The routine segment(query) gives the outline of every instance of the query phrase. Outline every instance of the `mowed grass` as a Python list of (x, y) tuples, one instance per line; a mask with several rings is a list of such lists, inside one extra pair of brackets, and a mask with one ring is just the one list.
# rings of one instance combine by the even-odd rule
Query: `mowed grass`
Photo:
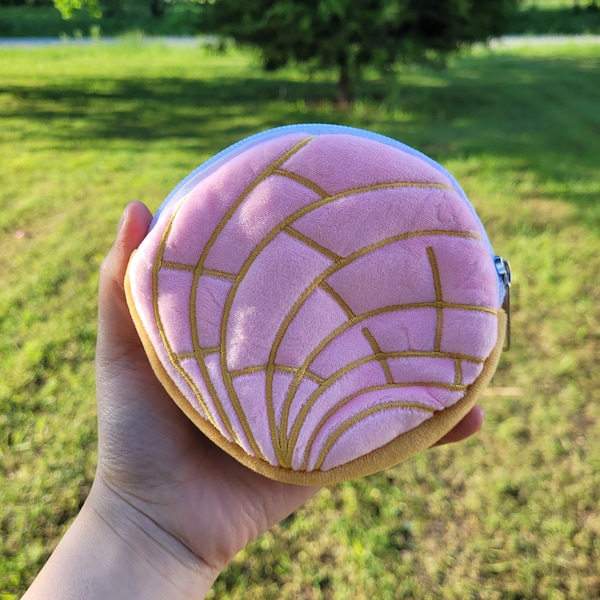
[(373, 129), (420, 148), (447, 166), (462, 184), (484, 220), (497, 252), (509, 258), (513, 268), (513, 343), (483, 401), (487, 417), (482, 433), (467, 442), (433, 450), (381, 474), (328, 488), (237, 557), (216, 583), (213, 598), (252, 599), (300, 598), (587, 599), (600, 595), (600, 445), (598, 441), (600, 409), (600, 289), (598, 278), (600, 247), (600, 52), (597, 46), (479, 50), (454, 61), (442, 72), (412, 68), (399, 72), (394, 82), (367, 77), (360, 90), (364, 95), (351, 109), (339, 110), (327, 99), (334, 96), (333, 76), (314, 76), (311, 82), (294, 69), (266, 77), (247, 53), (220, 55), (196, 48), (169, 48), (130, 40), (117, 45), (0, 50), (0, 329), (0, 599), (11, 600), (22, 593), (84, 501), (94, 475), (96, 433), (93, 367), (98, 267), (111, 243), (123, 204), (138, 198), (155, 210), (172, 187), (200, 162), (237, 139), (265, 128), (295, 122), (334, 122)]

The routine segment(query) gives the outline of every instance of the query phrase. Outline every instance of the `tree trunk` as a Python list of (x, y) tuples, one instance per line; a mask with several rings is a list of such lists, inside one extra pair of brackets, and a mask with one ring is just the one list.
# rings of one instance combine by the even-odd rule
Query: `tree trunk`
[(347, 63), (342, 63), (339, 67), (339, 78), (337, 88), (337, 103), (341, 106), (348, 106), (353, 98), (353, 90), (352, 81), (349, 69)]
[(166, 3), (162, 0), (151, 0), (150, 4), (151, 12), (154, 17), (161, 17), (164, 15), (166, 8)]

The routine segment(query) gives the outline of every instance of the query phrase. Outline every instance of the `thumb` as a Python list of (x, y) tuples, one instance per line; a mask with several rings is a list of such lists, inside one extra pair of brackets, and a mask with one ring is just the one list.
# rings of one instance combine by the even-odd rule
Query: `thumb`
[(139, 339), (131, 318), (125, 297), (124, 282), (126, 269), (131, 255), (145, 237), (152, 218), (150, 211), (141, 202), (134, 202), (127, 205), (120, 220), (115, 242), (101, 265), (100, 272), (98, 312), (98, 333), (97, 356), (98, 360), (106, 359), (111, 362), (138, 349), (140, 345)]

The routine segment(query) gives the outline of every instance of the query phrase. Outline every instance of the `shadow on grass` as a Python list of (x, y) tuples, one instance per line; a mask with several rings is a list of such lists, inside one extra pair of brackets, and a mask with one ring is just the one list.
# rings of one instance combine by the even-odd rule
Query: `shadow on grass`
[[(100, 79), (64, 84), (58, 83), (41, 87), (0, 86), (0, 99), (4, 93), (14, 98), (13, 109), (5, 110), (4, 117), (37, 121), (53, 133), (45, 140), (59, 150), (64, 144), (84, 143), (88, 146), (101, 145), (112, 139), (141, 143), (163, 140), (172, 140), (174, 146), (184, 142), (188, 148), (204, 153), (214, 153), (222, 147), (258, 130), (284, 124), (298, 117), (302, 121), (300, 113), (307, 114), (305, 96), (307, 92), (324, 96), (333, 95), (333, 86), (326, 84), (310, 88), (305, 84), (285, 79), (256, 77), (236, 78), (218, 77), (207, 80), (198, 79), (133, 77), (126, 80)], [(61, 121), (61, 127), (54, 126)]]
[[(100, 147), (115, 138), (136, 146), (164, 139), (175, 147), (183, 145), (203, 159), (233, 142), (262, 129), (295, 122), (334, 122), (373, 129), (419, 148), (440, 161), (493, 155), (498, 177), (518, 175), (520, 171), (534, 172), (538, 182), (552, 183), (558, 199), (589, 208), (596, 200), (587, 182), (597, 181), (597, 158), (600, 154), (600, 72), (597, 58), (590, 56), (551, 59), (500, 54), (464, 57), (447, 71), (406, 70), (394, 84), (374, 80), (362, 82), (363, 98), (353, 108), (341, 110), (325, 99), (334, 97), (333, 82), (310, 84), (281, 75), (277, 77), (256, 75), (238, 78), (216, 76), (210, 79), (149, 78), (142, 75), (118, 79), (85, 79), (36, 87), (0, 87), (0, 95), (7, 94), (14, 98), (5, 116), (39, 121), (51, 135), (46, 141), (57, 148), (78, 143)], [(585, 185), (568, 187), (575, 181)]]

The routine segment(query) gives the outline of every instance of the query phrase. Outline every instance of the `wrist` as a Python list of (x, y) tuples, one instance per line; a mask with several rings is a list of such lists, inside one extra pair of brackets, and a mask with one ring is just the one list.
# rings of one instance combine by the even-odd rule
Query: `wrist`
[(142, 598), (147, 600), (168, 598), (174, 600), (196, 598), (204, 598), (220, 572), (198, 557), (186, 546), (140, 510), (122, 498), (97, 478), (90, 494), (77, 518), (24, 598), (28, 600), (53, 597), (65, 600), (107, 598), (118, 600)]
[[(95, 483), (86, 507), (98, 522), (98, 526), (103, 527), (113, 553), (113, 568), (120, 573), (123, 582), (130, 591), (126, 597), (137, 598), (137, 588), (141, 588), (139, 597), (148, 598), (203, 598), (211, 587), (219, 573), (218, 569), (210, 565), (195, 554), (180, 540), (141, 510), (108, 487), (99, 477)], [(132, 574), (129, 564), (133, 561), (138, 570), (137, 574)]]

